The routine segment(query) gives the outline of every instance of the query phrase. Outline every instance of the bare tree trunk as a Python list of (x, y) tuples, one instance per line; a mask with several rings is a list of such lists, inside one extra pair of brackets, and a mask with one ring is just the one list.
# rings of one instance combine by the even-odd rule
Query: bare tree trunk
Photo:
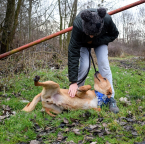
[(29, 43), (31, 40), (31, 18), (32, 8), (32, 4), (33, 0), (29, 0), (29, 5), (28, 14), (29, 22), (28, 26), (28, 30), (29, 36), (28, 34)]
[[(22, 9), (20, 9), (19, 15), (20, 13), (19, 26), (19, 37), (18, 41), (19, 39), (19, 44), (22, 45), (22, 40), (21, 42), (22, 36), (22, 18), (23, 20), (22, 12), (23, 14)], [(24, 4), (24, 0), (22, 0), (22, 6)]]
[[(63, 21), (61, 10), (61, 2), (62, 1), (58, 0), (59, 11), (60, 21), (60, 32), (62, 30), (63, 24), (62, 19)], [(62, 51), (62, 35), (60, 35), (59, 38), (59, 43)]]
[[(64, 12), (65, 10), (64, 21), (64, 28), (63, 29), (67, 28), (66, 27), (67, 13), (67, 1), (65, 1), (65, 5)], [(63, 50), (66, 46), (66, 33), (64, 33), (63, 36)]]
[(18, 18), (20, 11), (21, 6), (22, 4), (22, 0), (18, 0), (17, 8), (15, 12), (14, 18), (14, 22), (11, 34), (10, 35), (10, 44), (11, 44), (14, 38), (16, 29), (18, 24)]
[(125, 43), (125, 20), (124, 13), (122, 13), (123, 15), (123, 43)]
[[(78, 0), (74, 0), (71, 13), (69, 24), (69, 27), (73, 25), (73, 22), (76, 16), (77, 12), (77, 6)], [(71, 32), (68, 32), (67, 37), (67, 47), (68, 45), (70, 40)]]
[(7, 7), (5, 20), (2, 34), (2, 38), (1, 45), (0, 54), (4, 53), (8, 51), (9, 51), (10, 43), (10, 36), (12, 32), (13, 25), (13, 21), (15, 10), (15, 0), (7, 0)]

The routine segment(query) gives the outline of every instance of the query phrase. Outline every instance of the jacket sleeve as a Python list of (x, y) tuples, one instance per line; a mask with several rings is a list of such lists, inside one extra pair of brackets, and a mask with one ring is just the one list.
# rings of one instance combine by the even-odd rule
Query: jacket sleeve
[(72, 82), (77, 82), (78, 78), (78, 72), (79, 60), (80, 56), (81, 40), (81, 33), (82, 33), (78, 28), (77, 26), (73, 25), (72, 34), (71, 32), (71, 37), (68, 49), (68, 71), (69, 81)]
[(106, 33), (101, 36), (102, 37), (97, 38), (97, 41), (95, 41), (94, 46), (95, 44), (100, 45), (104, 44), (109, 45), (107, 44), (113, 41), (118, 37), (119, 33), (119, 32), (116, 26), (112, 20), (111, 16), (110, 15), (109, 21), (110, 22), (106, 24), (109, 25), (105, 27), (107, 27)]

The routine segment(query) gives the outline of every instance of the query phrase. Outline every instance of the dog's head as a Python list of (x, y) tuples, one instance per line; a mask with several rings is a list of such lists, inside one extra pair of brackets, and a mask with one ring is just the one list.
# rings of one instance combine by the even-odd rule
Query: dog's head
[(108, 81), (109, 80), (101, 76), (101, 74), (97, 71), (94, 75), (94, 88), (95, 90), (108, 96), (108, 98), (110, 98), (112, 94), (112, 90), (110, 82)]

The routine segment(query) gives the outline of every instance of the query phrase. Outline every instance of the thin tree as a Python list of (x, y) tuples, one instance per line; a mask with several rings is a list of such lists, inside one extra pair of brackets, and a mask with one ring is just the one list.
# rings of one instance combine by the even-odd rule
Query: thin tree
[(20, 11), (21, 5), (22, 0), (18, 0), (17, 6), (15, 11), (15, 0), (7, 0), (7, 5), (6, 14), (4, 22), (4, 25), (2, 29), (2, 36), (1, 45), (0, 54), (4, 53), (10, 50), (11, 45), (14, 38), (15, 33), (18, 23), (18, 16)]

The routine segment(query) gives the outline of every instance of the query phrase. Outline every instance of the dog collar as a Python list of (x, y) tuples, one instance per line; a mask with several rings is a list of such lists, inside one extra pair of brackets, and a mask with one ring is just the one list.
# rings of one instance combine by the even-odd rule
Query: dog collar
[(100, 106), (100, 108), (103, 104), (107, 104), (110, 100), (106, 95), (99, 92), (95, 90), (96, 97), (98, 98), (98, 106)]
[(97, 97), (103, 97), (105, 95), (95, 90), (95, 93)]

